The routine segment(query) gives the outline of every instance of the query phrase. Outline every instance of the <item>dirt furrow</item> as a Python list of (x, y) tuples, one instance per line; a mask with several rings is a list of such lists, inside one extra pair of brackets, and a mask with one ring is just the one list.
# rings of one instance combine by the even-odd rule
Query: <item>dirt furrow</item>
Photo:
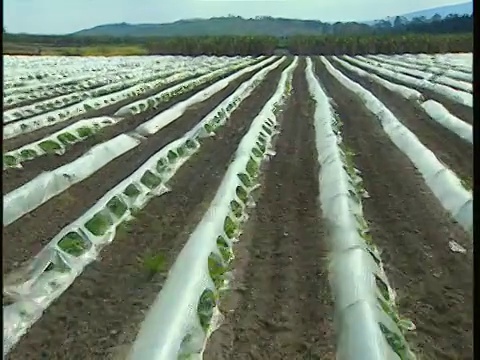
[[(110, 189), (133, 172), (143, 163), (167, 144), (180, 137), (189, 130), (205, 116), (226, 97), (235, 91), (239, 84), (236, 82), (209, 99), (187, 110), (183, 116), (143, 142), (140, 145), (109, 163), (87, 179), (74, 185), (16, 221), (4, 228), (3, 255), (3, 269), (4, 273), (9, 271), (38, 252), (46, 243), (64, 227), (81, 215)], [(286, 61), (267, 75), (266, 79), (260, 84), (252, 95), (244, 101), (251, 104), (251, 97), (263, 97), (273, 92), (276, 86), (278, 76), (290, 61)], [(234, 116), (230, 121), (236, 121)]]
[[(344, 125), (342, 129), (343, 142), (355, 153), (354, 159), (355, 165), (361, 172), (365, 187), (371, 197), (363, 201), (364, 214), (370, 225), (371, 233), (375, 243), (381, 250), (387, 276), (398, 294), (397, 301), (401, 315), (412, 320), (417, 327), (416, 331), (406, 334), (408, 339), (420, 359), (427, 360), (473, 359), (473, 296), (472, 241), (450, 217), (429, 189), (410, 161), (390, 140), (383, 130), (379, 122), (366, 108), (357, 96), (340, 85), (326, 70), (322, 63), (317, 61), (315, 65), (320, 80), (336, 104), (336, 109)], [(466, 254), (452, 251), (449, 247), (449, 241), (455, 241), (467, 250)]]
[[(164, 259), (164, 270), (169, 267), (210, 204), (239, 143), (267, 99), (272, 95), (277, 86), (282, 65), (279, 70), (273, 71), (259, 87), (232, 115), (229, 122), (218, 133), (216, 137), (204, 140), (198, 153), (180, 169), (171, 182), (172, 193), (151, 200), (146, 208), (139, 213), (137, 219), (122, 228), (118, 237), (101, 254), (101, 261), (90, 265), (68, 290), (48, 309), (44, 315), (20, 341), (7, 358), (25, 360), (42, 358), (54, 360), (73, 359), (105, 360), (123, 358), (132, 343), (147, 310), (160, 290), (165, 279), (165, 270), (148, 278), (143, 261), (151, 255), (161, 255)], [(197, 119), (203, 110), (196, 109)]]
[[(473, 108), (458, 103), (454, 101), (443, 95), (437, 93), (433, 91), (404, 82), (395, 77), (386, 76), (382, 74), (375, 74), (385, 79), (395, 83), (407, 86), (418, 91), (423, 94), (426, 99), (434, 100), (440, 103), (451, 113), (469, 124), (473, 124), (474, 119), (473, 112)], [(372, 72), (371, 69), (365, 67), (359, 64), (355, 63), (351, 63), (352, 65), (357, 66), (368, 72)]]
[[(23, 169), (15, 169), (17, 168), (6, 169), (3, 173), (3, 192), (4, 194), (26, 183), (44, 171), (49, 171), (71, 162), (82, 155), (95, 145), (106, 141), (120, 134), (128, 132), (133, 130), (142, 123), (147, 121), (163, 111), (180, 102), (187, 99), (220, 79), (217, 78), (206, 83), (187, 93), (175, 97), (171, 100), (160, 105), (157, 109), (153, 109), (133, 116), (129, 116), (119, 123), (102, 129), (100, 132), (91, 137), (68, 148), (67, 152), (60, 156), (53, 154), (49, 154), (32, 160), (25, 163)], [(210, 98), (223, 99), (234, 91), (240, 84), (248, 79), (254, 74), (262, 69), (258, 69), (244, 74), (219, 93)], [(227, 77), (234, 72), (230, 72), (221, 78)]]
[(292, 96), (283, 115), (282, 130), (276, 145), (277, 154), (266, 166), (257, 205), (235, 250), (233, 291), (222, 301), (222, 312), (226, 315), (225, 323), (212, 335), (204, 355), (205, 360), (240, 359), (334, 359), (334, 338), (332, 330), (333, 307), (327, 278), (326, 243), (318, 202), (318, 167), (314, 137), (313, 118), (313, 105), (310, 101), (304, 71), (306, 61), (302, 60), (294, 74)]
[(471, 184), (473, 179), (473, 146), (461, 139), (454, 133), (440, 125), (425, 112), (418, 103), (406, 99), (394, 92), (387, 89), (381, 85), (374, 81), (358, 75), (332, 62), (332, 65), (346, 75), (352, 80), (358, 83), (373, 94), (389, 108), (392, 112), (409, 130), (413, 132), (424, 145), (429, 149), (434, 152), (436, 156), (461, 178), (466, 180)]

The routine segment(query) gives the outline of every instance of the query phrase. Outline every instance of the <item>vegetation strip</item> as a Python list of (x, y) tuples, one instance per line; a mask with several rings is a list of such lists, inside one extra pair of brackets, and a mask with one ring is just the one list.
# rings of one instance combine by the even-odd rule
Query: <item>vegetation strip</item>
[(472, 193), (465, 188), (459, 178), (450, 170), (439, 161), (434, 154), (421, 143), (414, 134), (407, 129), (375, 96), (355, 82), (351, 80), (336, 69), (322, 56), (321, 60), (324, 64), (328, 72), (338, 80), (343, 86), (356, 94), (362, 99), (366, 106), (377, 118), (380, 122), (384, 130), (397, 147), (405, 154), (420, 172), (426, 183), (443, 206), (466, 231), (471, 232), (473, 228), (473, 202)]
[[(254, 89), (265, 76), (269, 72), (283, 63), (283, 58), (259, 72), (209, 114), (198, 124), (181, 138), (169, 144), (152, 157), (138, 170), (105, 195), (89, 210), (84, 215), (62, 230), (33, 260), (26, 268), (20, 271), (25, 274), (19, 279), (15, 271), (6, 281), (4, 293), (17, 301), (3, 310), (7, 319), (4, 324), (4, 334), (8, 334), (4, 349), (5, 354), (41, 315), (54, 299), (61, 295), (75, 279), (86, 265), (94, 260), (101, 248), (113, 240), (117, 226), (145, 204), (153, 196), (159, 196), (168, 190), (164, 185), (175, 173), (178, 169), (199, 147), (198, 139), (205, 136), (212, 136), (214, 131), (224, 124), (228, 116)], [(126, 207), (122, 214), (116, 213), (113, 209)], [(95, 233), (97, 227), (101, 234)]]
[(395, 309), (393, 289), (389, 286), (379, 255), (368, 233), (368, 225), (363, 217), (361, 199), (365, 192), (362, 186), (362, 180), (354, 166), (350, 153), (341, 142), (341, 121), (335, 118), (327, 96), (322, 89), (314, 74), (311, 60), (307, 59), (306, 75), (310, 91), (316, 103), (315, 115), (315, 125), (318, 160), (321, 168), (319, 176), (320, 200), (322, 211), (331, 230), (330, 278), (336, 305), (337, 329), (338, 334), (337, 359), (351, 359), (357, 357), (374, 360), (396, 359), (395, 354), (402, 360), (412, 359), (413, 355), (409, 349), (401, 330), (403, 325)]
[(269, 155), (269, 146), (271, 139), (275, 134), (276, 114), (276, 107), (282, 104), (289, 94), (293, 71), (298, 63), (298, 57), (283, 72), (276, 91), (252, 123), (248, 132), (242, 139), (213, 201), (209, 209), (190, 237), (171, 269), (168, 277), (158, 297), (146, 317), (128, 359), (159, 359), (188, 358), (202, 353), (208, 336), (215, 330), (218, 320), (218, 292), (226, 286), (225, 271), (232, 258), (232, 244), (239, 236), (241, 223), (246, 220), (246, 212), (249, 202), (249, 194), (256, 186), (256, 180), (261, 160)]

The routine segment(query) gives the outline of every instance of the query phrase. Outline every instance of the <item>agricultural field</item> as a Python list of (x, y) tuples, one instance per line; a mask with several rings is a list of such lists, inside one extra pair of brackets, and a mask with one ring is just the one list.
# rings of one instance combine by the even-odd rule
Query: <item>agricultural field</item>
[(3, 132), (3, 274), (4, 358), (9, 360), (68, 359), (210, 359), (435, 360), (473, 359), (473, 145), (472, 54), (404, 55), (391, 56), (267, 57), (37, 57), (5, 56)]

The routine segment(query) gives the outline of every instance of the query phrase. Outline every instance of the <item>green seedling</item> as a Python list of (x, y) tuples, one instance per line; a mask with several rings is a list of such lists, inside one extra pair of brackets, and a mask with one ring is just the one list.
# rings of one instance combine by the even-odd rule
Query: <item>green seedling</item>
[(257, 148), (253, 148), (252, 151), (253, 155), (258, 158), (261, 158), (263, 155), (261, 151)]
[(119, 218), (124, 215), (128, 208), (127, 206), (119, 197), (115, 196), (107, 203), (107, 208), (118, 218)]
[(57, 138), (58, 140), (65, 145), (68, 145), (77, 141), (79, 139), (72, 134), (68, 132), (58, 135)]
[(90, 111), (94, 109), (93, 107), (87, 104), (84, 104), (84, 110), (86, 111)]
[(159, 186), (162, 182), (161, 178), (152, 173), (149, 169), (144, 174), (140, 180), (140, 182), (150, 189), (154, 189)]
[(81, 127), (76, 130), (77, 133), (80, 138), (85, 138), (93, 135), (94, 132), (92, 128), (88, 127)]
[(235, 216), (236, 218), (240, 218), (242, 215), (243, 207), (237, 201), (233, 200), (230, 203), (230, 207), (232, 212)]
[(209, 256), (208, 260), (208, 264), (209, 274), (213, 281), (216, 288), (219, 289), (223, 286), (225, 280), (225, 276), (227, 269), (224, 264), (222, 258), (218, 255), (212, 252)]
[(233, 252), (232, 250), (223, 236), (218, 236), (216, 243), (220, 253), (225, 263), (230, 263), (233, 258)]
[(236, 194), (238, 197), (243, 203), (244, 204), (246, 204), (248, 199), (248, 194), (246, 190), (242, 187), (241, 186), (237, 186), (236, 190)]
[(142, 112), (146, 110), (147, 108), (147, 104), (143, 103), (140, 103), (139, 106), (140, 112)]
[(204, 128), (207, 133), (210, 133), (214, 131), (214, 126), (210, 124), (206, 124), (205, 123)]
[(257, 163), (254, 159), (250, 157), (249, 161), (247, 163), (246, 169), (247, 173), (251, 178), (255, 178), (258, 174), (259, 170), (259, 167)]
[(186, 141), (185, 144), (187, 148), (192, 150), (195, 149), (196, 149), (197, 145), (193, 140), (190, 139)]
[(414, 360), (415, 358), (409, 349), (404, 338), (398, 334), (393, 332), (389, 329), (383, 324), (379, 322), (380, 328), (386, 339), (388, 344), (399, 357), (402, 360)]
[(272, 131), (268, 126), (264, 125), (263, 124), (262, 129), (269, 135), (273, 134), (272, 133)]
[(13, 167), (19, 164), (19, 162), (17, 158), (15, 156), (11, 155), (4, 155), (3, 157), (3, 161), (6, 166), (9, 167)]
[(131, 184), (127, 186), (123, 193), (130, 198), (133, 199), (137, 198), (140, 195), (141, 191), (133, 184)]
[(265, 142), (261, 143), (260, 141), (257, 141), (256, 144), (258, 148), (259, 151), (263, 154), (265, 153), (266, 149), (266, 147)]
[(97, 236), (101, 236), (105, 234), (113, 225), (113, 221), (109, 215), (102, 212), (98, 212), (100, 213), (95, 214), (90, 220), (85, 223), (85, 227), (94, 235)]
[(473, 190), (473, 184), (472, 179), (468, 178), (461, 178), (461, 183), (464, 188), (471, 191)]
[(147, 104), (149, 108), (153, 108), (155, 105), (155, 100), (151, 99), (148, 99), (147, 102)]
[(20, 127), (22, 131), (24, 131), (28, 129), (29, 127), (27, 124), (23, 123), (19, 125), (21, 126)]
[(35, 150), (31, 149), (25, 149), (20, 152), (20, 154), (21, 158), (25, 160), (29, 160), (34, 158), (38, 156), (38, 154)]
[(197, 312), (202, 329), (207, 332), (213, 316), (213, 311), (216, 305), (215, 294), (209, 289), (205, 289), (200, 297), (199, 302), (197, 308)]
[(166, 260), (166, 256), (162, 254), (157, 254), (155, 255), (149, 255), (144, 258), (143, 262), (143, 266), (146, 272), (149, 279), (153, 278), (156, 274), (161, 273), (166, 271), (167, 267)]
[(180, 157), (181, 157), (185, 156), (186, 152), (186, 150), (185, 146), (179, 146), (181, 147), (177, 148), (177, 152)]
[(232, 239), (235, 235), (237, 230), (237, 226), (233, 220), (228, 216), (227, 216), (224, 222), (224, 229), (226, 236), (230, 239)]
[(88, 248), (87, 244), (79, 234), (75, 232), (70, 232), (63, 237), (57, 244), (62, 250), (71, 255), (75, 256), (79, 256), (83, 254)]
[(164, 157), (162, 158), (157, 162), (156, 169), (158, 173), (162, 173), (162, 172), (166, 171), (168, 164)]
[(61, 150), (61, 146), (56, 142), (52, 140), (47, 140), (38, 144), (38, 146), (48, 154), (51, 154), (56, 152), (59, 150)]
[(171, 164), (175, 162), (177, 160), (178, 156), (178, 155), (175, 151), (171, 150), (170, 150), (167, 155), (168, 160)]
[(240, 180), (244, 186), (248, 188), (252, 186), (252, 181), (251, 181), (249, 176), (248, 175), (244, 173), (241, 173), (237, 175)]

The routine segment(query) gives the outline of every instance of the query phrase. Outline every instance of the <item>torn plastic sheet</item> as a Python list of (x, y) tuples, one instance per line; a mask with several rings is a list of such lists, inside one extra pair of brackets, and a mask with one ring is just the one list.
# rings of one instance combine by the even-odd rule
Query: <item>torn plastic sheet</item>
[(48, 153), (54, 153), (58, 155), (63, 155), (67, 147), (78, 142), (82, 141), (86, 138), (97, 132), (104, 127), (116, 124), (120, 120), (106, 116), (94, 118), (81, 120), (46, 137), (34, 142), (8, 152), (4, 153), (3, 158), (4, 161), (3, 168), (17, 168), (22, 167), (20, 163), (39, 157)]
[(358, 60), (358, 59), (348, 56), (342, 56), (342, 59), (354, 64), (370, 70), (378, 74), (415, 86), (426, 89), (447, 97), (452, 100), (458, 103), (469, 107), (473, 107), (473, 99), (472, 94), (462, 91), (454, 89), (448, 86), (432, 82), (428, 80), (415, 78), (415, 77), (399, 73), (399, 72), (376, 65), (373, 65), (367, 62)]
[(246, 73), (265, 66), (265, 63), (269, 63), (276, 58), (268, 58), (262, 62), (245, 68), (225, 78), (218, 81), (204, 89), (198, 92), (186, 100), (180, 102), (163, 112), (138, 126), (134, 131), (144, 136), (152, 135), (178, 118), (192, 105), (206, 100), (226, 87), (233, 81), (234, 81)]
[(464, 188), (459, 178), (449, 169), (440, 162), (432, 151), (425, 147), (411, 131), (407, 128), (392, 114), (388, 108), (371, 93), (347, 77), (337, 70), (322, 56), (321, 61), (325, 64), (327, 71), (333, 76), (345, 87), (359, 96), (367, 108), (377, 117), (386, 133), (392, 141), (410, 160), (419, 171), (423, 177), (426, 183), (443, 206), (466, 231), (471, 233), (473, 228), (473, 202), (472, 193)]
[[(329, 270), (329, 276), (334, 296), (336, 312), (336, 324), (338, 335), (337, 360), (363, 359), (368, 360), (396, 360), (400, 358), (388, 342), (382, 331), (381, 324), (400, 338), (404, 337), (392, 318), (381, 308), (378, 298), (383, 298), (386, 302), (393, 300), (392, 291), (381, 266), (374, 260), (362, 235), (362, 224), (358, 219), (363, 217), (361, 206), (352, 198), (351, 191), (356, 192), (351, 183), (356, 181), (347, 171), (343, 157), (345, 156), (338, 143), (338, 136), (333, 129), (335, 122), (333, 112), (328, 98), (315, 77), (311, 60), (307, 58), (306, 76), (310, 92), (316, 103), (314, 116), (315, 124), (316, 144), (320, 169), (319, 175), (320, 199), (323, 214), (329, 226), (331, 241), (331, 250)], [(379, 278), (388, 287), (389, 299), (385, 299), (385, 294), (381, 293), (376, 284), (375, 277)]]
[(456, 134), (461, 138), (473, 144), (473, 130), (471, 125), (453, 115), (441, 104), (433, 100), (429, 100), (421, 104), (422, 108), (426, 111), (431, 118), (436, 121), (441, 125)]
[[(132, 212), (144, 207), (151, 198), (161, 195), (169, 191), (165, 184), (199, 147), (199, 143), (191, 139), (180, 138), (166, 146), (144, 163), (139, 169), (108, 192), (91, 208), (75, 221), (63, 228), (37, 256), (24, 267), (4, 277), (4, 294), (15, 301), (10, 305), (4, 306), (3, 310), (4, 320), (4, 356), (42, 315), (49, 305), (67, 289), (81, 273), (86, 266), (96, 259), (102, 248), (114, 240), (117, 225), (132, 217)], [(80, 239), (85, 250), (82, 254), (77, 256), (71, 255), (60, 247), (59, 243), (73, 237)], [(107, 226), (101, 229), (89, 227), (90, 223), (99, 217), (103, 218)], [(114, 201), (121, 206), (114, 208), (108, 206)], [(174, 158), (167, 156), (173, 152), (176, 154)], [(177, 152), (181, 147), (182, 155)]]
[(20, 187), (6, 194), (3, 198), (4, 204), (3, 225), (7, 226), (25, 214), (30, 212), (53, 197), (59, 194), (75, 184), (87, 178), (99, 169), (114, 159), (140, 144), (140, 140), (134, 138), (126, 134), (122, 134), (112, 139), (95, 146), (82, 156), (72, 162), (48, 172), (44, 172)]
[[(194, 79), (187, 80), (146, 99), (140, 100), (120, 108), (115, 114), (115, 116), (122, 116), (138, 114), (167, 100), (175, 96), (180, 92), (185, 92), (195, 88), (208, 81), (236, 69), (244, 67), (245, 68), (229, 76), (225, 79), (220, 80), (207, 89), (211, 89), (215, 84), (218, 90), (214, 90), (215, 92), (221, 90), (220, 84), (225, 84), (224, 87), (228, 85), (229, 82), (238, 77), (251, 70), (262, 66), (274, 60), (274, 58), (269, 58), (256, 64), (245, 67), (252, 61), (242, 61), (227, 67), (224, 67), (206, 74)], [(228, 79), (228, 82), (224, 82)]]
[[(218, 254), (217, 239), (220, 235), (230, 240), (239, 234), (228, 236), (224, 228), (225, 219), (232, 216), (231, 201), (243, 202), (237, 195), (237, 186), (246, 190), (238, 175), (247, 172), (247, 164), (251, 159), (257, 141), (261, 135), (269, 141), (276, 123), (275, 107), (286, 99), (287, 82), (291, 80), (292, 75), (299, 58), (295, 58), (294, 62), (283, 71), (276, 91), (253, 121), (247, 133), (242, 139), (235, 154), (233, 162), (229, 166), (215, 197), (205, 215), (195, 229), (170, 270), (165, 283), (157, 298), (151, 307), (143, 323), (129, 355), (130, 360), (164, 360), (176, 359), (180, 353), (191, 356), (193, 351), (198, 355), (202, 353), (209, 331), (202, 328), (197, 313), (197, 308), (202, 294), (209, 290), (213, 291), (216, 289), (208, 270), (208, 260), (211, 253)], [(258, 164), (261, 158), (253, 156)]]
[(333, 56), (332, 59), (346, 69), (355, 73), (360, 76), (369, 78), (373, 80), (388, 89), (399, 94), (406, 99), (410, 99), (419, 101), (423, 101), (424, 99), (423, 95), (418, 91), (405, 86), (393, 83), (378, 76), (370, 73), (352, 65), (346, 61), (342, 60), (335, 56)]

